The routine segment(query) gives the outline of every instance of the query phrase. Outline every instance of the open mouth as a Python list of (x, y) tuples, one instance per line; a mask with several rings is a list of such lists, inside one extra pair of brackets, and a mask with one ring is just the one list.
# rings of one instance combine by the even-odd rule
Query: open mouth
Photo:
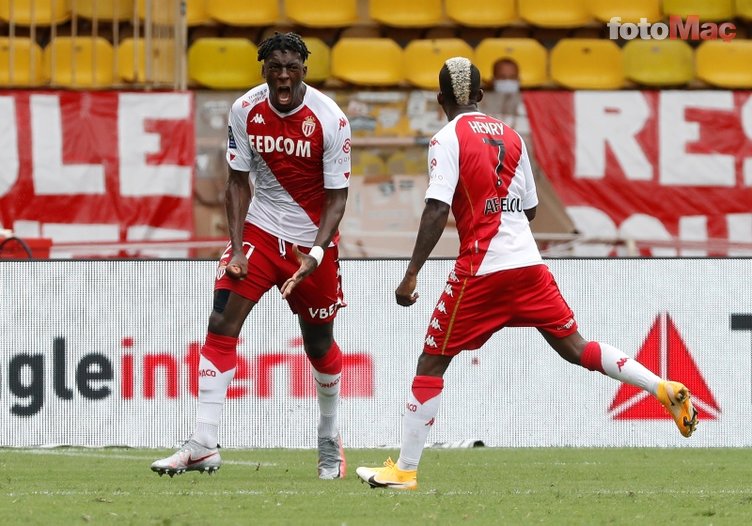
[(280, 105), (285, 106), (291, 104), (292, 100), (292, 91), (291, 87), (287, 86), (281, 86), (277, 88), (277, 100)]

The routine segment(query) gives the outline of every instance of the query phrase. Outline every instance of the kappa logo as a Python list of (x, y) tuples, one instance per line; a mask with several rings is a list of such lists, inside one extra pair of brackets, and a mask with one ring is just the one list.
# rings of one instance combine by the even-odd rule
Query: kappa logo
[(425, 345), (431, 347), (436, 348), (438, 347), (433, 336), (430, 335), (426, 337), (425, 341)]
[(263, 117), (260, 113), (256, 113), (249, 121), (258, 124), (265, 124), (265, 121)]
[(442, 331), (441, 325), (440, 324), (437, 318), (433, 317), (430, 323), (430, 326), (436, 330), (441, 331)]
[(622, 371), (622, 369), (629, 359), (630, 358), (624, 357), (626, 358), (622, 358), (616, 362), (617, 367), (620, 372)]
[[(700, 420), (715, 420), (721, 415), (721, 410), (676, 326), (668, 314), (664, 312), (657, 317), (650, 330), (635, 359), (663, 378), (668, 378), (682, 382), (691, 392), (693, 404), (698, 411)], [(614, 420), (668, 420), (672, 418), (655, 398), (639, 388), (623, 383), (618, 390), (609, 408), (609, 412)]]

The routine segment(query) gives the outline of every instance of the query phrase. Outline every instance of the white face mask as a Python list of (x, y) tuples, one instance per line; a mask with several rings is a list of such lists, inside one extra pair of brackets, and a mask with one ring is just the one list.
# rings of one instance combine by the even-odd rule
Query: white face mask
[(519, 80), (511, 79), (502, 79), (498, 80), (494, 80), (493, 84), (495, 92), (504, 93), (516, 93), (520, 91), (520, 84)]

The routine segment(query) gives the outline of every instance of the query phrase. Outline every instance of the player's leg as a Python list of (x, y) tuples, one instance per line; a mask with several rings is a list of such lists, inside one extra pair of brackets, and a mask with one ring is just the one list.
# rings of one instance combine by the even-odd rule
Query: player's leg
[(577, 331), (561, 339), (543, 330), (539, 329), (549, 345), (568, 361), (582, 366), (592, 371), (596, 371), (622, 382), (638, 387), (654, 395), (673, 417), (676, 424), (683, 436), (688, 437), (693, 433), (698, 423), (697, 412), (691, 402), (691, 397), (687, 388), (679, 382), (662, 379), (640, 363), (613, 346), (601, 342), (587, 341)]
[(532, 276), (538, 275), (531, 292), (526, 294), (522, 316), (532, 320), (531, 325), (536, 326), (550, 346), (564, 359), (574, 364), (580, 365), (592, 371), (597, 371), (621, 382), (635, 386), (654, 395), (672, 415), (682, 435), (688, 437), (692, 434), (697, 424), (697, 413), (691, 403), (689, 391), (681, 383), (663, 380), (643, 365), (620, 350), (606, 343), (586, 340), (580, 334), (572, 311), (563, 298), (553, 277), (546, 267), (530, 269)]
[(342, 354), (339, 347), (333, 337), (333, 321), (322, 324), (312, 323), (300, 316), (299, 320), (306, 354), (312, 366), (312, 373), (316, 389), (319, 409), (319, 418), (317, 428), (317, 443), (319, 452), (318, 473), (320, 479), (332, 479), (345, 477), (346, 463), (342, 445), (342, 440), (338, 425), (338, 414), (342, 368)]
[(172, 456), (155, 461), (150, 468), (161, 475), (166, 473), (171, 476), (193, 470), (214, 472), (220, 467), (221, 461), (217, 446), (218, 432), (227, 391), (234, 376), (237, 360), (237, 347), (238, 337), (248, 315), (261, 297), (276, 282), (276, 268), (268, 255), (276, 253), (277, 242), (275, 238), (246, 223), (244, 231), (244, 246), (249, 263), (247, 279), (239, 280), (229, 277), (224, 270), (230, 256), (228, 248), (218, 263), (212, 312), (209, 317), (207, 334), (201, 350), (198, 368), (198, 395), (196, 425), (190, 439)]
[(443, 377), (453, 358), (453, 355), (436, 355), (423, 352), (419, 358), (416, 370), (416, 374), (413, 380), (402, 420), (402, 433), (400, 454), (397, 463), (397, 468), (404, 470), (417, 470), (428, 435), (432, 427), (438, 412), (439, 404), (444, 385)]
[(417, 471), (427, 438), (436, 418), (444, 385), (443, 376), (454, 355), (436, 355), (423, 352), (418, 360), (418, 364), (401, 422), (401, 443), (399, 456), (396, 463), (389, 457), (384, 463), (383, 467), (358, 467), (356, 471), (360, 478), (374, 488), (388, 488), (404, 490), (412, 490), (417, 488)]
[(443, 376), (453, 358), (462, 350), (476, 349), (482, 346), (494, 332), (502, 328), (507, 318), (504, 308), (496, 298), (501, 296), (490, 291), (498, 290), (500, 276), (485, 276), (459, 279), (452, 273), (432, 315), (424, 342), (423, 352), (420, 357), (402, 418), (400, 455), (396, 463), (388, 458), (383, 467), (358, 467), (357, 475), (372, 487), (387, 487), (395, 489), (417, 489), (417, 470), (428, 435), (436, 419), (444, 386)]
[(166, 474), (172, 476), (189, 471), (196, 471), (212, 473), (221, 467), (221, 459), (217, 445), (218, 430), (222, 415), (226, 394), (236, 369), (237, 356), (236, 349), (239, 333), (244, 321), (256, 303), (226, 289), (215, 290), (213, 311), (210, 316), (205, 342), (201, 349), (198, 370), (198, 393), (197, 412), (194, 431), (191, 436), (178, 451), (168, 457), (155, 461), (150, 468), (161, 475)]
[(633, 385), (656, 396), (661, 379), (650, 370), (615, 347), (604, 343), (585, 340), (577, 329), (572, 333), (562, 337), (558, 337), (542, 328), (538, 329), (549, 345), (563, 358), (571, 363), (582, 366), (592, 371), (597, 371), (619, 381)]
[(236, 371), (238, 338), (244, 322), (256, 302), (229, 290), (215, 290), (213, 310), (210, 315), (207, 333), (204, 344), (201, 349), (198, 371), (198, 396), (196, 424), (192, 439), (208, 447), (216, 447), (218, 439), (218, 430), (222, 415), (227, 391)]
[[(340, 395), (340, 383), (342, 371), (342, 353), (333, 336), (333, 323), (339, 309), (345, 306), (342, 293), (337, 246), (328, 248), (320, 265), (311, 275), (299, 283), (287, 300), (291, 309), (298, 317), (306, 355), (311, 362), (319, 409), (319, 418), (317, 426), (317, 441), (319, 453), (318, 474), (320, 479), (332, 479), (345, 477), (346, 462), (342, 445), (342, 440), (337, 421)], [(291, 246), (287, 243), (282, 275), (291, 276), (297, 269), (299, 265)]]

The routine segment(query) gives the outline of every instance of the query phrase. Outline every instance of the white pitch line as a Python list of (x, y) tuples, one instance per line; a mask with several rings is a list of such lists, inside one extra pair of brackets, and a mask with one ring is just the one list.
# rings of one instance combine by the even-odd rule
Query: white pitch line
[[(680, 495), (697, 496), (732, 495), (748, 495), (752, 494), (752, 488), (746, 489), (722, 489), (716, 490), (694, 489), (684, 489), (680, 490), (668, 489), (663, 489), (654, 491), (648, 490), (614, 490), (602, 489), (587, 491), (578, 490), (566, 493), (572, 497), (587, 495), (622, 495), (627, 496), (635, 494), (638, 495)], [(514, 490), (510, 492), (515, 495), (525, 495), (548, 494), (552, 492), (548, 489), (543, 490)], [(448, 492), (441, 495), (448, 495), (452, 493)]]
[[(0, 495), (6, 497), (50, 496), (56, 497), (81, 496), (101, 496), (105, 493), (101, 491), (92, 491), (86, 490), (82, 491), (70, 490), (42, 490), (40, 491), (18, 492), (9, 492)], [(191, 490), (191, 495), (200, 497), (207, 496), (263, 495), (264, 492), (256, 490), (240, 490), (231, 491), (201, 491)], [(155, 493), (161, 496), (185, 496), (185, 490), (179, 491), (150, 491), (150, 493)], [(109, 498), (136, 496), (141, 494), (124, 491), (119, 491), (110, 495)]]
[[(157, 455), (153, 456), (148, 456), (120, 454), (110, 454), (82, 451), (39, 449), (0, 449), (0, 454), (20, 454), (43, 455), (93, 458), (97, 458), (123, 460), (153, 461)], [(276, 466), (276, 463), (253, 461), (223, 460), (223, 465), (254, 466)]]

